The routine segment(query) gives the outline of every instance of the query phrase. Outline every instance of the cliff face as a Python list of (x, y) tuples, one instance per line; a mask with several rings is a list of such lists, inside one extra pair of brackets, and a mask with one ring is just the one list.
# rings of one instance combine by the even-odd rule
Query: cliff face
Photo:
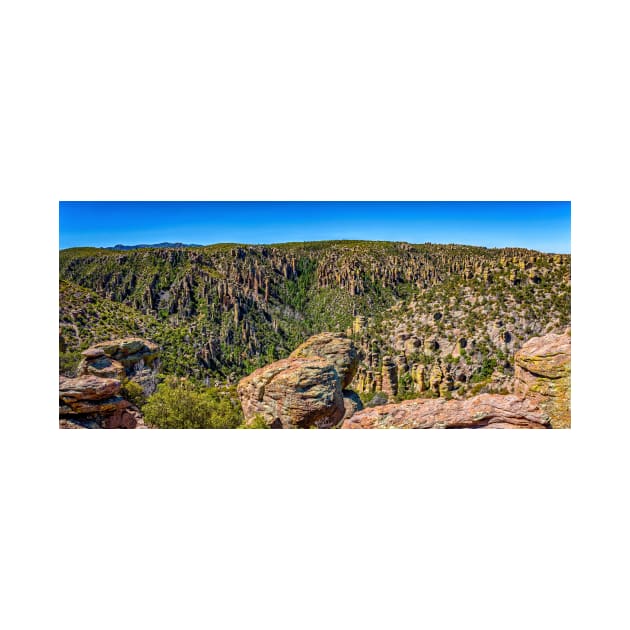
[(274, 360), (285, 358), (311, 335), (326, 331), (347, 333), (353, 341), (360, 361), (351, 386), (362, 393), (384, 391), (393, 399), (428, 391), (439, 397), (469, 393), (480, 386), (486, 391), (509, 390), (514, 374), (514, 354), (529, 337), (564, 328), (570, 321), (570, 258), (516, 249), (490, 250), (476, 247), (345, 241), (262, 246), (222, 245), (209, 247), (141, 249), (124, 252), (98, 249), (64, 250), (60, 255), (60, 346), (67, 355), (112, 336), (135, 335), (151, 339), (164, 348), (161, 357), (163, 372), (231, 382)]
[(571, 362), (571, 342), (570, 329), (560, 335), (550, 335), (540, 338), (534, 338), (528, 341), (516, 354), (515, 390), (517, 394), (528, 397), (536, 401), (538, 405), (551, 416), (553, 428), (570, 428)]

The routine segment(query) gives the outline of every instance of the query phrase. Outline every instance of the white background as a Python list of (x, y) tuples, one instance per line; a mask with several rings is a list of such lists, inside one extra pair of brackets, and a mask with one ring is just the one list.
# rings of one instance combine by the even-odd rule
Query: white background
[[(627, 295), (628, 124), (627, 25), (620, 2), (373, 2), (367, 1), (83, 2), (3, 2), (0, 11), (0, 188), (2, 192), (2, 377), (0, 621), (8, 629), (268, 628), (491, 629), (627, 628), (628, 516)], [(225, 200), (236, 199), (572, 200), (573, 272), (573, 429), (569, 431), (352, 432), (170, 431), (60, 431), (56, 428), (58, 200)]]

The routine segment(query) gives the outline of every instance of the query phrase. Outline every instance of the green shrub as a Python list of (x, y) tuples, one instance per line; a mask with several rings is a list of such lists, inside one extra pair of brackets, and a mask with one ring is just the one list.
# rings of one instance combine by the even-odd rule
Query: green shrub
[(143, 411), (146, 421), (152, 425), (161, 428), (199, 429), (204, 428), (212, 429), (229, 428), (237, 428), (243, 421), (242, 410), (235, 396), (234, 388), (204, 388), (189, 381), (170, 377), (159, 385), (156, 393), (150, 397), (144, 406)]
[(72, 352), (59, 353), (59, 371), (62, 375), (74, 378), (77, 374), (77, 369), (82, 357), (80, 352), (76, 351)]
[(497, 363), (495, 359), (488, 358), (484, 358), (482, 365), (478, 373), (477, 371), (471, 378), (469, 383), (473, 384), (483, 382), (489, 379), (492, 375), (496, 367)]
[(249, 423), (245, 423), (238, 427), (240, 429), (268, 429), (269, 427), (261, 414), (256, 414)]
[(137, 382), (127, 379), (122, 380), (121, 395), (135, 405), (141, 408), (146, 402), (146, 397), (143, 389)]

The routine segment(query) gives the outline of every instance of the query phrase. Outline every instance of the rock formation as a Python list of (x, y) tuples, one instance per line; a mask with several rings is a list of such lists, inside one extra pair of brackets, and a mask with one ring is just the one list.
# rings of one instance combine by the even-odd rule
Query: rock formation
[(526, 342), (520, 350), (515, 354), (515, 392), (536, 401), (542, 409), (550, 415), (552, 428), (570, 428), (570, 385), (571, 363), (571, 339), (569, 329), (563, 335), (549, 334), (542, 337), (535, 337)]
[(262, 417), (268, 426), (274, 428), (332, 428), (338, 426), (343, 417), (349, 417), (363, 407), (357, 393), (344, 388), (354, 379), (358, 363), (357, 351), (352, 341), (341, 334), (324, 333), (313, 336), (295, 350), (288, 359), (284, 359), (257, 370), (239, 382), (237, 389), (241, 402), (246, 423), (250, 423), (258, 416)]
[(83, 359), (79, 365), (77, 371), (79, 375), (91, 375), (103, 378), (116, 379), (122, 380), (126, 374), (125, 367), (118, 361), (105, 354), (104, 349), (99, 347), (92, 347), (82, 352)]
[(59, 377), (59, 404), (60, 428), (101, 428), (108, 429), (123, 428), (127, 429), (145, 428), (140, 411), (121, 395), (122, 381), (128, 379), (139, 384), (147, 396), (155, 391), (156, 385), (159, 348), (155, 343), (139, 338), (124, 338), (97, 344), (82, 352), (82, 359), (78, 367), (78, 374), (77, 378)]
[(343, 390), (343, 399), (345, 412), (344, 413), (344, 419), (349, 418), (357, 412), (363, 409), (363, 405), (361, 400), (357, 393), (351, 390)]
[(331, 428), (337, 426), (344, 416), (345, 410), (340, 378), (332, 362), (319, 357), (286, 358), (257, 370), (240, 381), (237, 388), (243, 410), (246, 423), (250, 423), (257, 416), (261, 416), (270, 428)]
[(119, 395), (121, 384), (119, 380), (90, 375), (71, 379), (60, 375), (59, 380), (60, 416), (62, 420), (60, 425), (63, 429), (71, 423), (83, 428), (120, 428), (131, 429), (136, 428), (138, 421), (136, 414), (132, 412), (131, 403)]
[(142, 386), (145, 395), (151, 395), (156, 390), (157, 382), (157, 370), (159, 366), (159, 348), (157, 344), (140, 338), (130, 337), (99, 343), (82, 352), (83, 359), (79, 366), (78, 371), (80, 375), (89, 374), (111, 378), (130, 378)]
[(381, 375), (382, 378), (381, 385), (378, 389), (391, 396), (395, 396), (397, 393), (398, 381), (396, 365), (391, 357), (387, 356), (383, 357)]
[[(342, 429), (369, 428), (452, 428), (535, 429), (568, 426), (569, 420), (570, 337), (568, 333), (531, 339), (517, 356), (517, 390), (515, 394), (481, 394), (465, 399), (445, 400), (456, 382), (461, 383), (466, 376), (454, 373), (451, 365), (434, 365), (429, 374), (423, 366), (411, 367), (412, 382), (421, 394), (427, 384), (433, 394), (442, 398), (418, 398), (395, 404), (386, 404), (362, 409), (361, 399), (351, 390), (342, 390), (342, 380), (355, 372), (356, 352), (353, 343), (341, 335), (316, 335), (298, 348), (291, 357), (259, 369), (239, 382), (238, 389), (246, 421), (250, 423), (259, 415), (268, 426), (280, 428), (335, 428), (342, 419)], [(384, 395), (391, 395), (397, 366), (401, 368), (401, 361), (394, 362), (390, 357), (384, 357), (381, 373)], [(371, 373), (362, 369), (357, 375), (363, 385)]]
[(334, 366), (342, 382), (342, 388), (348, 387), (356, 373), (359, 361), (357, 351), (352, 341), (340, 333), (323, 333), (311, 337), (292, 352), (289, 358), (320, 357)]
[(466, 400), (417, 399), (365, 409), (346, 419), (342, 425), (342, 429), (377, 429), (381, 428), (426, 429), (449, 428), (453, 429), (470, 428), (483, 428), (506, 429), (524, 428), (531, 429), (548, 428), (549, 418), (536, 406), (535, 402), (512, 395), (502, 395), (482, 394)]

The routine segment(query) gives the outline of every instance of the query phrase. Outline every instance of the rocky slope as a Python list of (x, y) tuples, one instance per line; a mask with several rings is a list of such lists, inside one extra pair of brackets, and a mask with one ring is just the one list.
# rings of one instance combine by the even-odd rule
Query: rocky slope
[(393, 401), (420, 394), (445, 398), (512, 390), (514, 375), (514, 355), (529, 337), (563, 330), (570, 322), (570, 257), (516, 249), (489, 249), (464, 246), (350, 241), (251, 246), (229, 244), (206, 247), (149, 248), (120, 251), (89, 248), (60, 251), (60, 350), (65, 358), (64, 373), (71, 375), (78, 352), (97, 342), (124, 335), (139, 335), (162, 346), (161, 369), (165, 374), (188, 375), (209, 383), (231, 381), (288, 355), (311, 335), (327, 331), (347, 333), (354, 340), (359, 362), (351, 387), (365, 396), (383, 390)]

